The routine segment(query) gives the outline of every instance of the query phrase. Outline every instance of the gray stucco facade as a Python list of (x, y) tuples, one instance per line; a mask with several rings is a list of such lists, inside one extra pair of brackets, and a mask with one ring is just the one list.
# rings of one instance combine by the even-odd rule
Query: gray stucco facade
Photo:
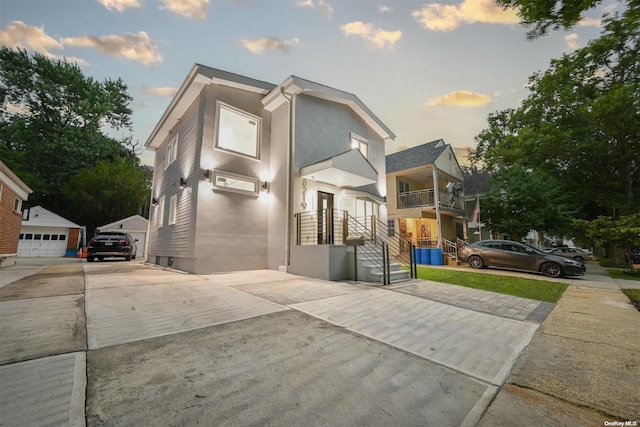
[[(395, 136), (354, 95), (291, 76), (278, 86), (196, 64), (145, 145), (156, 152), (149, 236), (148, 261), (198, 274), (269, 268), (333, 280), (349, 277), (348, 248), (338, 241), (323, 245), (313, 240), (302, 245), (296, 231), (296, 215), (315, 215), (320, 207), (320, 194), (336, 210), (345, 211), (354, 216), (375, 214), (385, 220), (384, 196), (386, 192), (384, 144)], [(237, 112), (258, 128), (259, 152), (257, 156), (231, 151), (221, 146), (221, 107)], [(246, 188), (229, 183), (229, 177), (238, 179)], [(177, 151), (171, 152), (177, 136)], [(354, 149), (354, 140), (361, 144)]]

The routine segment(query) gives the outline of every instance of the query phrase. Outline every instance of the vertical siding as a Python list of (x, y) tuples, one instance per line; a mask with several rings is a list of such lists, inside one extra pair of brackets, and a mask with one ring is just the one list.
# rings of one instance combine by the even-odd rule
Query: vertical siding
[(0, 197), (0, 255), (7, 254), (13, 254), (17, 253), (18, 239), (21, 226), (22, 218), (19, 213), (14, 212), (13, 208), (16, 195), (3, 181), (0, 181), (1, 192)]
[[(193, 210), (193, 190), (197, 187), (199, 170), (194, 169), (196, 150), (198, 143), (198, 117), (199, 97), (187, 111), (175, 127), (167, 136), (157, 151), (154, 173), (154, 184), (153, 195), (157, 198), (165, 196), (164, 226), (159, 229), (158, 224), (159, 206), (153, 206), (150, 213), (149, 256), (189, 257), (193, 252), (192, 214)], [(165, 169), (166, 153), (166, 148), (177, 132), (178, 136), (178, 146), (176, 160)], [(177, 207), (176, 224), (168, 225), (169, 220), (170, 198), (177, 194)], [(179, 188), (180, 177), (187, 179), (187, 186), (183, 189)]]

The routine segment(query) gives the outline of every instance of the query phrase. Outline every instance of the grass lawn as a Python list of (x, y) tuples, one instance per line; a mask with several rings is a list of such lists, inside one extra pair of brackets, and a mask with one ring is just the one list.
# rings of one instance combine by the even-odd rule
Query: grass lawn
[(630, 300), (633, 305), (640, 311), (640, 289), (623, 289), (622, 291)]
[(616, 279), (633, 280), (640, 281), (640, 271), (637, 270), (633, 273), (627, 272), (630, 270), (624, 271), (625, 270), (611, 269), (607, 269), (608, 272), (611, 277)]
[(421, 279), (452, 284), (505, 294), (549, 302), (556, 303), (566, 289), (568, 285), (563, 283), (508, 276), (495, 275), (436, 268), (422, 267), (417, 267), (418, 277)]

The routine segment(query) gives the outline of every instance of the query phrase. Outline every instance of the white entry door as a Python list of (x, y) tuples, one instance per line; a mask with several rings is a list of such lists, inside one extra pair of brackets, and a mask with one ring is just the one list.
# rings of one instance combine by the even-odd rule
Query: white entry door
[(68, 228), (52, 227), (42, 227), (24, 226), (21, 230), (18, 246), (18, 257), (61, 257), (65, 256), (68, 238)]

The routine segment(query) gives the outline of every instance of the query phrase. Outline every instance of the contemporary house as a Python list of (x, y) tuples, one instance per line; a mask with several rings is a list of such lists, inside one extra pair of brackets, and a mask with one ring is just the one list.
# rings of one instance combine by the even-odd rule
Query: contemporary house
[(81, 235), (82, 227), (59, 215), (40, 206), (23, 209), (22, 218), (22, 224), (19, 237), (18, 252), (18, 257), (50, 257), (77, 256)]
[(278, 85), (196, 64), (189, 74), (146, 142), (146, 148), (156, 151), (149, 230), (148, 261), (198, 274), (267, 268), (331, 280), (347, 279), (352, 275), (353, 247), (346, 245), (351, 235), (372, 237), (371, 227), (366, 228), (364, 218), (386, 221), (385, 198), (386, 194), (384, 145), (395, 136), (355, 95), (291, 75)]
[(139, 215), (134, 215), (99, 227), (97, 228), (101, 231), (118, 231), (128, 233), (135, 239), (137, 240), (137, 247), (136, 258), (144, 259), (147, 239), (149, 220)]
[(394, 153), (386, 156), (387, 217), (389, 229), (395, 229), (399, 235), (408, 239), (419, 248), (438, 248), (444, 255), (456, 258), (456, 239), (465, 239), (467, 234), (464, 198), (463, 174), (452, 147), (441, 139)]
[(18, 246), (20, 231), (22, 223), (22, 203), (27, 200), (28, 196), (32, 191), (18, 176), (0, 160), (0, 267), (3, 267), (15, 265), (15, 260), (18, 253)]

